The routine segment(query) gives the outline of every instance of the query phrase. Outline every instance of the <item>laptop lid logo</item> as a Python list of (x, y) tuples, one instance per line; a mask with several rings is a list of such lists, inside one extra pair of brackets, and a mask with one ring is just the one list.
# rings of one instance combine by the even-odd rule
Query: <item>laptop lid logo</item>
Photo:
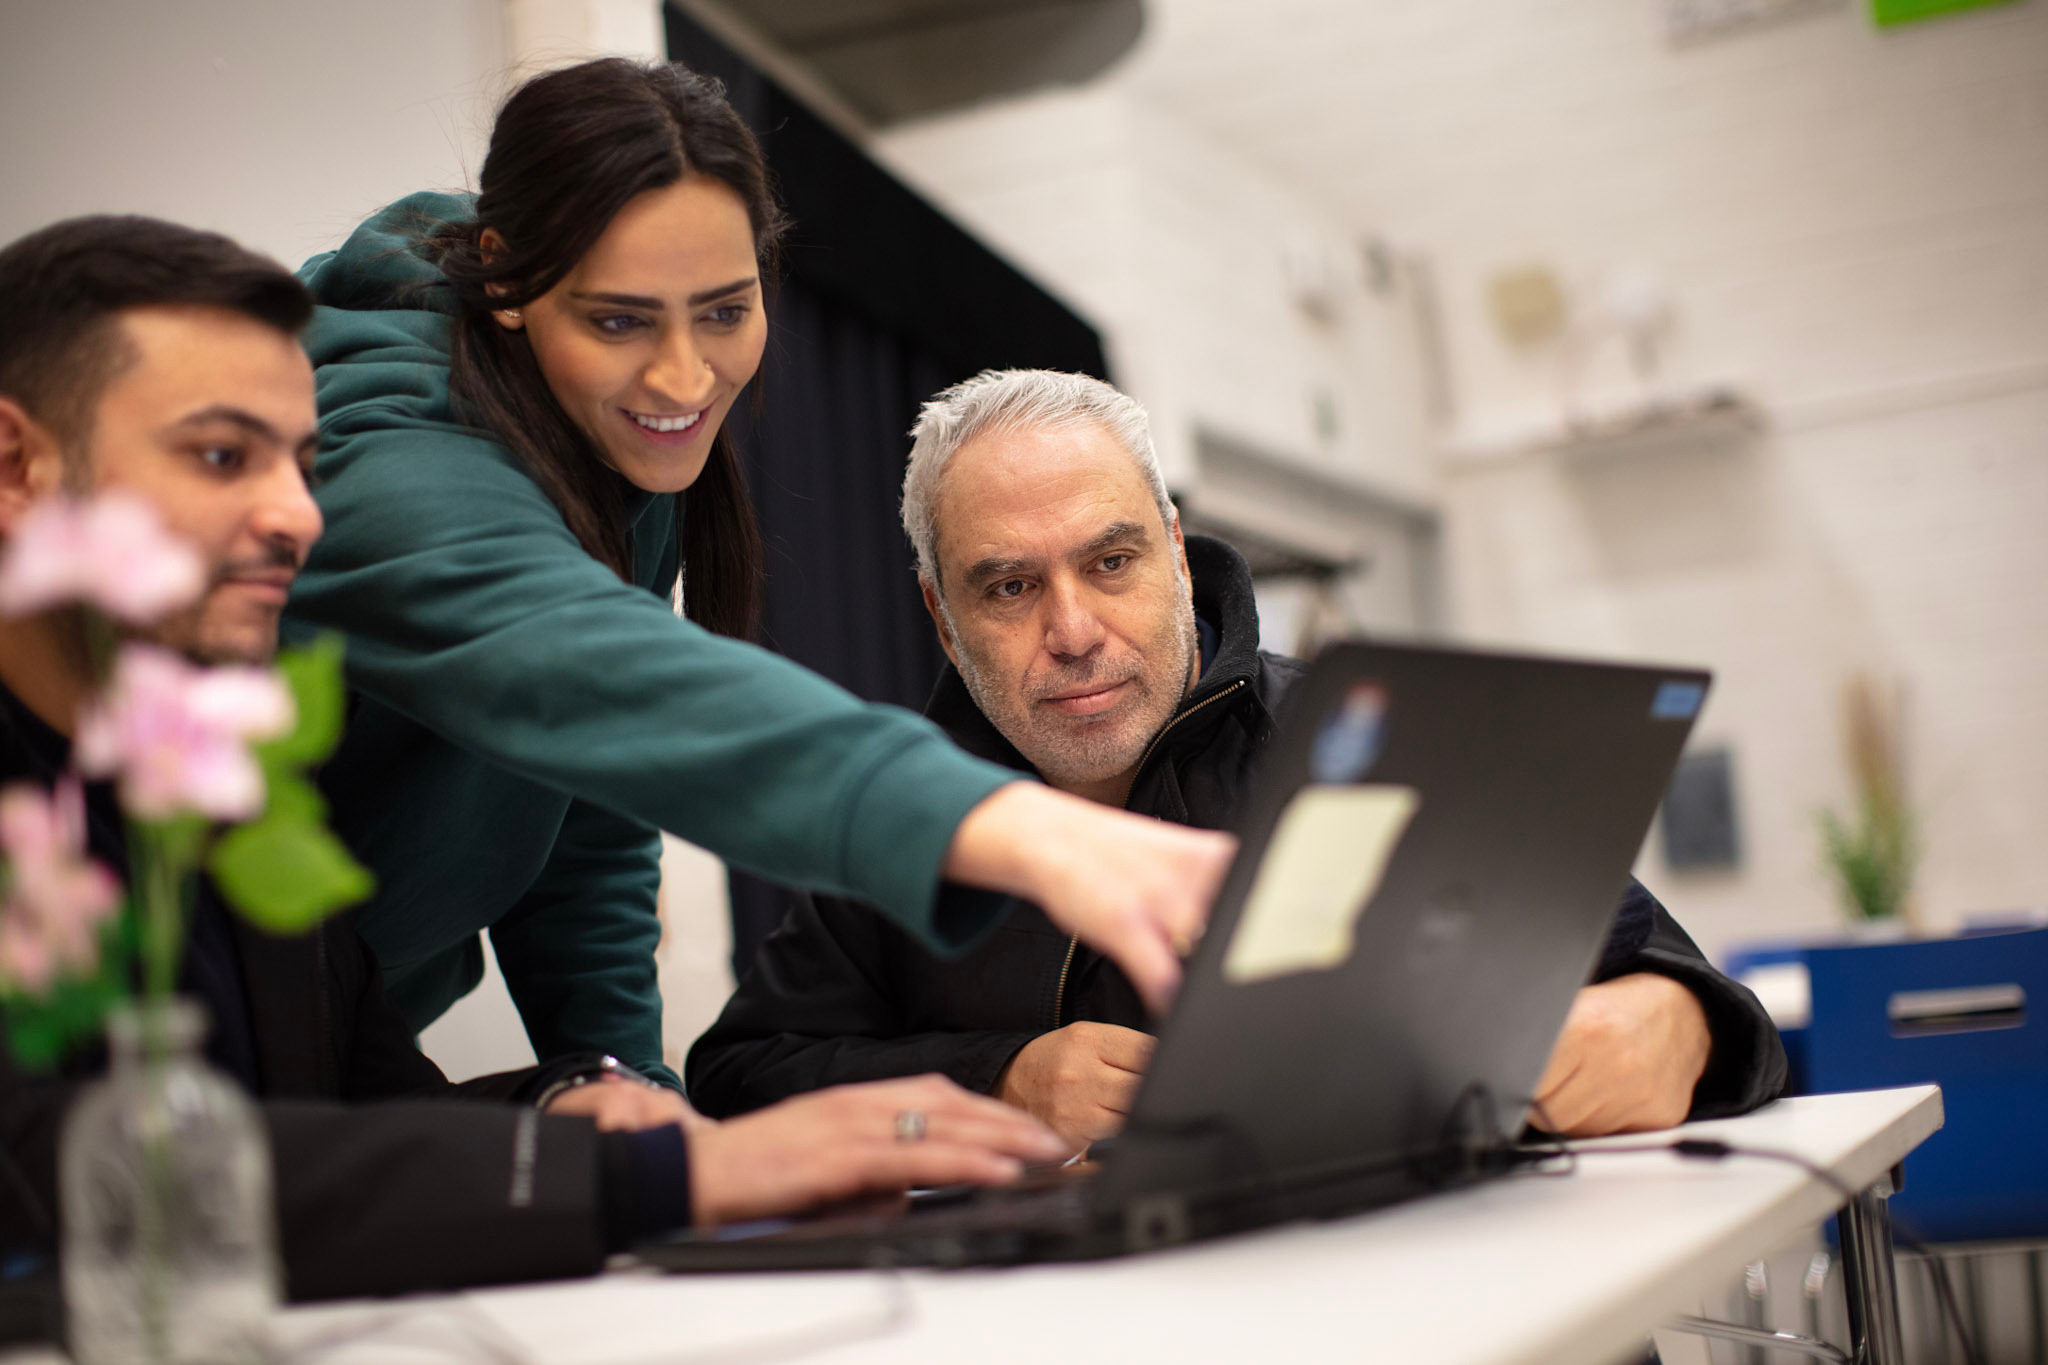
[(1668, 680), (1660, 685), (1653, 699), (1650, 713), (1652, 720), (1690, 720), (1698, 713), (1705, 694), (1705, 687), (1696, 681)]
[(1383, 743), (1388, 697), (1386, 689), (1376, 681), (1362, 681), (1350, 687), (1337, 707), (1323, 721), (1312, 744), (1309, 760), (1311, 781), (1324, 784), (1345, 784), (1359, 781), (1378, 759)]

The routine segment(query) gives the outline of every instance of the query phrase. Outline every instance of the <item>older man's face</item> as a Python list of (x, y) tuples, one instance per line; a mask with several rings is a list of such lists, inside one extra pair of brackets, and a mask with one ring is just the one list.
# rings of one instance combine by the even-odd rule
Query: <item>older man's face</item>
[(994, 432), (958, 450), (945, 470), (936, 504), (938, 585), (926, 584), (925, 595), (946, 649), (980, 709), (1051, 784), (1095, 799), (1120, 804), (1143, 752), (1182, 699), (1196, 672), (1196, 631), (1179, 527), (1167, 527), (1135, 462), (1106, 431), (1089, 425), (1078, 429)]

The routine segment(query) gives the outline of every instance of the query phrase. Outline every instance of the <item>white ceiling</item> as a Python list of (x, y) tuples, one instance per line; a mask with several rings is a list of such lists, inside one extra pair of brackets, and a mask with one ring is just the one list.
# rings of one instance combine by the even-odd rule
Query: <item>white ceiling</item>
[[(1311, 188), (1362, 230), (1398, 217), (1467, 211), (1505, 202), (1532, 206), (1621, 157), (1640, 161), (1649, 193), (1684, 190), (1654, 182), (1657, 162), (1693, 173), (1696, 145), (1753, 143), (1763, 161), (1783, 119), (1819, 122), (1862, 111), (1854, 80), (1921, 87), (1958, 80), (1956, 65), (1982, 56), (1985, 30), (2005, 33), (2019, 63), (2004, 73), (2038, 72), (2048, 38), (2048, 3), (2030, 0), (1889, 32), (1873, 29), (1864, 0), (1675, 47), (1666, 36), (1662, 0), (1149, 0), (1148, 33), (1117, 78), (1257, 162)], [(1700, 176), (1718, 192), (1741, 189), (1741, 169), (1713, 166)], [(2002, 74), (1995, 62), (1980, 72), (1987, 79)]]

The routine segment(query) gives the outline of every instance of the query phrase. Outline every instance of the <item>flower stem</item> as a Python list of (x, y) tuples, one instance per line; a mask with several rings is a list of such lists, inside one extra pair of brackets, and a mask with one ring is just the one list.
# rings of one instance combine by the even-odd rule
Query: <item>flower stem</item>
[(174, 1178), (171, 1135), (163, 1087), (170, 1049), (168, 1022), (170, 997), (175, 988), (184, 935), (182, 895), (189, 857), (179, 857), (183, 843), (175, 829), (140, 820), (129, 822), (129, 846), (134, 855), (133, 873), (139, 901), (144, 997), (139, 1010), (146, 1123), (142, 1139), (142, 1167), (137, 1233), (137, 1294), (144, 1349), (150, 1361), (169, 1362), (172, 1357), (169, 1206)]
[[(130, 821), (129, 847), (135, 851), (134, 878), (141, 921), (139, 927), (145, 999), (153, 1004), (167, 1001), (175, 989), (185, 936), (185, 890), (189, 882), (192, 840), (184, 830), (150, 821)], [(153, 1030), (145, 1030), (151, 1060), (158, 1059), (160, 1039)]]

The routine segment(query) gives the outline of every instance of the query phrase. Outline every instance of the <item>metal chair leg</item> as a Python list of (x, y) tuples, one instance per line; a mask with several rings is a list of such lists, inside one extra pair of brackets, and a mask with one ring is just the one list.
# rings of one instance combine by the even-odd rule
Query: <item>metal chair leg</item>
[(2030, 1365), (2048, 1365), (2048, 1322), (2044, 1322), (2044, 1308), (2042, 1278), (2042, 1254), (2037, 1248), (2026, 1253), (2030, 1318)]
[(1896, 1275), (1887, 1199), (1895, 1186), (1887, 1176), (1865, 1190), (1839, 1212), (1841, 1249), (1850, 1332), (1851, 1356), (1862, 1365), (1906, 1365), (1899, 1322)]
[[(1768, 1305), (1768, 1274), (1766, 1262), (1756, 1261), (1746, 1267), (1744, 1279), (1744, 1323), (1760, 1336), (1768, 1331), (1769, 1316)], [(1763, 1347), (1751, 1344), (1743, 1354), (1747, 1365), (1768, 1365)]]
[(1817, 1340), (1824, 1339), (1822, 1312), (1827, 1279), (1832, 1263), (1828, 1252), (1820, 1251), (1812, 1257), (1802, 1282), (1803, 1312), (1806, 1335)]

